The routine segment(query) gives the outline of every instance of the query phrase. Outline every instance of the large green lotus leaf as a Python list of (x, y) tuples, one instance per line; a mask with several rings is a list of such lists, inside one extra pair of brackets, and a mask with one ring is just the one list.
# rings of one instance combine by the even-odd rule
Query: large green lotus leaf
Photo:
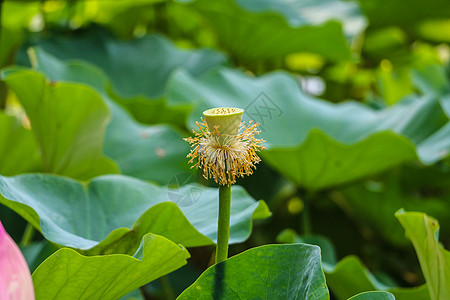
[(172, 44), (167, 38), (159, 35), (150, 35), (143, 38), (130, 41), (118, 41), (106, 32), (97, 28), (76, 37), (57, 37), (38, 43), (44, 50), (61, 59), (78, 59), (85, 60), (101, 68), (111, 80), (114, 88), (124, 97), (129, 98), (141, 95), (152, 99), (162, 96), (166, 82), (173, 70), (177, 68), (184, 68), (194, 75), (199, 75), (216, 66), (223, 64), (226, 60), (222, 54), (208, 49), (192, 50), (181, 49)]
[(197, 280), (176, 299), (295, 299), (329, 299), (329, 294), (321, 265), (319, 247), (305, 244), (292, 244), (290, 245), (267, 245), (251, 249), (232, 257), (225, 261), (215, 265), (206, 270)]
[(428, 289), (426, 285), (414, 288), (408, 288), (390, 287), (380, 282), (369, 272), (358, 258), (354, 256), (347, 256), (334, 266), (328, 265), (324, 265), (327, 281), (329, 287), (338, 300), (344, 300), (349, 298), (356, 294), (364, 292), (377, 290), (382, 291), (387, 291), (393, 294), (397, 300), (408, 300), (412, 299), (419, 300), (429, 300)]
[(266, 62), (273, 62), (280, 63), (286, 55), (299, 52), (307, 52), (319, 54), (332, 61), (346, 60), (350, 59), (349, 45), (346, 40), (346, 34), (351, 36), (365, 28), (365, 21), (355, 3), (333, 0), (311, 1), (260, 1), (256, 0), (246, 1), (234, 0), (218, 1), (196, 0), (189, 5), (202, 14), (215, 33), (219, 43), (230, 55), (241, 63), (254, 69), (258, 69), (258, 64)]
[(370, 292), (366, 292), (358, 294), (348, 299), (351, 300), (395, 300), (396, 298), (392, 294), (388, 292), (376, 291), (372, 291)]
[(110, 117), (109, 111), (102, 99), (95, 91), (88, 87), (79, 84), (52, 82), (48, 81), (45, 76), (35, 71), (23, 70), (19, 72), (13, 70), (3, 72), (3, 77), (8, 87), (14, 91), (26, 112), (31, 124), (32, 130), (37, 139), (41, 153), (43, 171), (84, 179), (107, 173), (117, 173), (118, 169), (114, 162), (104, 156), (102, 150), (102, 144), (106, 127)]
[[(351, 145), (341, 144), (326, 136), (326, 134), (318, 130), (312, 130), (305, 141), (299, 147), (285, 149), (275, 148), (263, 154), (264, 159), (282, 174), (291, 171), (288, 178), (299, 185), (314, 189), (318, 189), (345, 183), (385, 170), (390, 167), (415, 158), (415, 152), (413, 144), (406, 139), (391, 132), (385, 132), (375, 133), (362, 141)], [(391, 147), (396, 151), (387, 151), (387, 147)]]
[(103, 149), (106, 155), (113, 159), (118, 165), (123, 174), (157, 182), (161, 184), (166, 184), (177, 175), (190, 172), (185, 156), (189, 151), (189, 144), (182, 140), (183, 135), (177, 130), (168, 125), (157, 125), (149, 126), (138, 123), (122, 108), (110, 99), (105, 90), (108, 80), (101, 70), (94, 66), (87, 63), (73, 61), (66, 62), (58, 59), (41, 49), (37, 48), (32, 53), (38, 70), (44, 73), (50, 80), (83, 83), (89, 85), (99, 92), (111, 111), (113, 117), (107, 127)]
[(405, 212), (403, 209), (398, 211), (395, 215), (403, 226), (408, 237), (412, 242), (416, 251), (424, 276), (429, 287), (430, 296), (432, 300), (450, 299), (450, 252), (444, 249), (438, 242), (439, 230), (439, 225), (437, 220), (421, 212)]
[(177, 269), (186, 264), (186, 259), (190, 257), (187, 250), (161, 236), (149, 234), (143, 238), (142, 243), (137, 252), (132, 256), (121, 254), (116, 254), (100, 256), (84, 256), (71, 249), (65, 248), (59, 250), (44, 261), (32, 275), (37, 299), (117, 299), (145, 284)]
[(0, 174), (8, 176), (15, 175), (26, 172), (34, 171), (39, 169), (39, 153), (36, 141), (35, 140), (31, 131), (24, 128), (20, 122), (15, 117), (7, 115), (0, 111)]
[[(165, 236), (175, 242), (190, 247), (214, 244), (217, 232), (218, 191), (214, 188), (208, 188), (197, 185), (186, 185), (178, 189), (169, 189), (129, 177), (118, 175), (108, 175), (94, 178), (88, 184), (61, 176), (41, 174), (25, 174), (14, 177), (0, 177), (0, 192), (4, 198), (0, 198), (0, 202), (14, 210), (39, 229), (48, 240), (61, 245), (86, 250), (88, 254), (105, 253), (133, 253), (143, 236), (149, 232)], [(242, 187), (236, 186), (232, 191), (231, 225), (230, 230), (230, 243), (238, 243), (248, 239), (252, 226), (252, 219), (269, 217), (270, 213), (264, 201), (255, 202)]]
[[(320, 189), (351, 181), (378, 172), (416, 157), (415, 145), (420, 144), (448, 122), (448, 118), (437, 99), (426, 97), (412, 97), (384, 110), (375, 110), (356, 102), (349, 101), (341, 104), (335, 104), (311, 97), (303, 93), (295, 79), (284, 72), (275, 72), (256, 78), (237, 71), (223, 68), (211, 72), (199, 78), (195, 78), (182, 71), (175, 73), (168, 85), (167, 96), (172, 106), (194, 106), (188, 118), (188, 127), (195, 128), (195, 122), (200, 118), (202, 111), (210, 107), (233, 106), (245, 108), (244, 119), (252, 119), (260, 123), (261, 135), (268, 142), (264, 144), (268, 149), (261, 153), (265, 161), (297, 185), (312, 189)], [(423, 161), (432, 161), (445, 157), (445, 153), (432, 151), (428, 153), (421, 151)]]

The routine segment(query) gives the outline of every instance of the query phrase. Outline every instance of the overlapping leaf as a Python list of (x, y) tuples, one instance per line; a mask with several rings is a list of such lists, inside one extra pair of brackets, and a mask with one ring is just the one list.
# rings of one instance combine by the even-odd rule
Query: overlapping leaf
[[(194, 128), (195, 121), (199, 119), (203, 110), (211, 107), (226, 106), (242, 107), (246, 109), (245, 118), (259, 122), (268, 149), (262, 152), (264, 160), (286, 177), (298, 185), (311, 189), (320, 189), (351, 181), (386, 169), (390, 167), (415, 158), (417, 154), (415, 148), (424, 143), (429, 151), (419, 151), (419, 157), (423, 162), (431, 163), (448, 155), (438, 145), (427, 139), (444, 126), (448, 122), (448, 118), (437, 99), (430, 97), (411, 97), (394, 106), (384, 110), (374, 110), (356, 102), (348, 102), (337, 105), (305, 95), (300, 89), (298, 83), (290, 76), (280, 71), (256, 78), (228, 69), (220, 69), (207, 74), (198, 79), (193, 78), (184, 72), (176, 72), (169, 84), (167, 94), (170, 104), (180, 106), (195, 105), (188, 118), (188, 127)], [(447, 143), (450, 136), (446, 137), (438, 142)]]
[(319, 54), (328, 59), (334, 61), (350, 59), (350, 51), (344, 32), (351, 36), (360, 32), (365, 26), (365, 20), (355, 3), (331, 0), (315, 1), (249, 1), (229, 0), (217, 2), (198, 0), (192, 2), (191, 6), (203, 15), (215, 33), (219, 44), (234, 58), (253, 69), (257, 69), (259, 64), (266, 62), (273, 63), (280, 63), (288, 53), (309, 52)]
[(395, 214), (398, 219), (404, 228), (408, 237), (412, 242), (416, 251), (425, 279), (429, 288), (430, 298), (434, 300), (450, 298), (450, 252), (446, 250), (438, 243), (439, 229), (439, 225), (437, 220), (423, 213), (417, 212), (407, 212), (400, 210)]
[(177, 110), (171, 111), (162, 99), (167, 79), (175, 69), (181, 68), (196, 76), (226, 62), (226, 58), (221, 54), (215, 51), (207, 49), (193, 50), (184, 50), (175, 46), (163, 36), (153, 35), (127, 42), (117, 40), (103, 30), (91, 30), (82, 35), (73, 38), (63, 37), (57, 37), (39, 43), (40, 47), (60, 59), (66, 60), (75, 59), (81, 59), (100, 67), (111, 80), (112, 89), (119, 94), (121, 102), (131, 110), (139, 120), (147, 123), (166, 122), (173, 122), (177, 124), (182, 124), (182, 119), (178, 120), (180, 115)]
[(161, 124), (152, 126), (143, 125), (137, 122), (122, 108), (111, 100), (105, 91), (108, 80), (102, 72), (94, 66), (80, 62), (64, 62), (55, 58), (41, 49), (34, 49), (31, 54), (38, 70), (44, 73), (53, 81), (62, 81), (82, 83), (91, 86), (100, 94), (112, 113), (112, 118), (106, 129), (106, 134), (103, 146), (105, 153), (117, 163), (123, 174), (157, 182), (161, 184), (167, 184), (177, 175), (189, 172), (189, 167), (186, 161), (185, 157), (189, 150), (188, 144), (182, 140), (182, 133), (168, 125)]
[(267, 245), (251, 249), (232, 257), (225, 261), (215, 265), (206, 270), (198, 279), (198, 280), (181, 294), (177, 299), (233, 299), (237, 298), (244, 299), (330, 299), (320, 261), (320, 249), (316, 246), (304, 244), (293, 244), (291, 245)]
[(166, 82), (172, 71), (177, 68), (184, 68), (194, 75), (199, 75), (212, 68), (225, 62), (224, 56), (214, 51), (206, 49), (191, 51), (181, 49), (174, 46), (167, 38), (157, 35), (153, 35), (127, 42), (117, 40), (103, 30), (92, 30), (83, 35), (74, 38), (66, 37), (59, 37), (42, 42), (38, 45), (46, 51), (63, 60), (72, 59), (81, 59), (100, 67), (111, 79), (114, 89), (124, 97), (129, 98), (141, 95), (151, 99), (162, 96)]
[[(0, 177), (0, 192), (4, 198), (0, 198), (0, 202), (14, 210), (40, 230), (48, 240), (61, 245), (86, 250), (88, 254), (103, 253), (134, 253), (142, 237), (149, 232), (162, 235), (187, 247), (215, 244), (216, 239), (218, 202), (217, 189), (203, 187), (199, 185), (188, 185), (172, 190), (126, 176), (110, 175), (94, 178), (88, 184), (61, 176), (38, 174), (26, 174), (14, 177)], [(252, 226), (252, 218), (267, 218), (270, 214), (267, 207), (263, 201), (255, 202), (241, 187), (235, 186), (232, 191), (232, 199), (230, 237), (230, 243), (238, 243), (248, 239)]]
[(187, 250), (158, 235), (148, 234), (143, 239), (140, 247), (133, 257), (122, 254), (116, 254), (100, 256), (84, 256), (71, 249), (65, 248), (59, 250), (44, 261), (32, 275), (37, 299), (116, 299), (153, 280), (177, 269), (185, 264), (189, 254)]
[(25, 129), (19, 121), (14, 116), (9, 116), (0, 111), (0, 174), (8, 176), (33, 171), (39, 169), (39, 151), (35, 140), (30, 130)]
[(105, 129), (110, 117), (108, 109), (99, 95), (91, 88), (78, 84), (50, 82), (43, 75), (33, 71), (25, 71), (17, 72), (12, 70), (4, 72), (4, 79), (10, 89), (15, 92), (30, 121), (33, 132), (38, 142), (41, 154), (43, 171), (60, 174), (83, 179), (89, 178), (97, 175), (118, 172), (116, 164), (102, 154), (102, 145)]

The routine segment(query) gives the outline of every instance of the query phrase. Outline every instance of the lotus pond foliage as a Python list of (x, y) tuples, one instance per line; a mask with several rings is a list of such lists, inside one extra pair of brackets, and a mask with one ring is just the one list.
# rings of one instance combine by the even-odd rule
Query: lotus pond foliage
[(5, 0), (0, 3), (0, 299), (171, 299), (450, 300), (450, 182), (450, 7), (446, 1), (358, 0), (279, 1), (139, 0), (66, 0), (23, 1)]

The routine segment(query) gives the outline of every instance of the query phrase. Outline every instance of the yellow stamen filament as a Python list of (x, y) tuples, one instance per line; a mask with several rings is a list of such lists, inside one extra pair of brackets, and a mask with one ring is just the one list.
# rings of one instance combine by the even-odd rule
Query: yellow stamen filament
[(194, 132), (196, 137), (191, 137), (184, 139), (191, 144), (191, 150), (187, 157), (192, 159), (188, 162), (192, 164), (196, 158), (198, 160), (191, 168), (195, 167), (203, 170), (203, 175), (206, 179), (213, 178), (215, 182), (221, 185), (227, 185), (234, 184), (237, 178), (252, 174), (254, 169), (256, 169), (256, 164), (261, 161), (256, 153), (266, 148), (262, 147), (263, 139), (256, 139), (255, 136), (261, 132), (257, 130), (258, 123), (249, 122), (246, 128), (244, 121), (240, 124), (238, 133), (236, 135), (226, 134), (221, 134), (218, 126), (214, 126), (214, 131), (211, 133), (202, 118), (202, 122), (196, 122), (201, 132)]

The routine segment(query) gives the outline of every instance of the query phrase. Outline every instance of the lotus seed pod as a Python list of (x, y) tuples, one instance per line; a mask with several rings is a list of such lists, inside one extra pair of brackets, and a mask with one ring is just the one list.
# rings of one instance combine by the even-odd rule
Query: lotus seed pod
[(215, 182), (223, 186), (234, 184), (236, 182), (236, 178), (251, 175), (256, 166), (260, 161), (260, 157), (256, 153), (264, 149), (263, 144), (264, 140), (254, 137), (260, 133), (257, 128), (259, 124), (252, 121), (247, 126), (241, 121), (244, 110), (239, 108), (215, 108), (207, 110), (203, 113), (205, 118), (200, 122), (196, 122), (201, 132), (194, 132), (196, 137), (189, 137), (184, 139), (191, 144), (191, 150), (187, 157), (191, 158), (188, 163), (192, 163), (197, 160), (192, 167), (203, 169), (203, 175), (206, 179), (213, 178)]
[(228, 108), (224, 107), (222, 108), (215, 108), (204, 111), (203, 114), (205, 118), (206, 123), (210, 132), (214, 132), (217, 125), (220, 135), (236, 135), (238, 132), (242, 118), (244, 110), (239, 108)]

